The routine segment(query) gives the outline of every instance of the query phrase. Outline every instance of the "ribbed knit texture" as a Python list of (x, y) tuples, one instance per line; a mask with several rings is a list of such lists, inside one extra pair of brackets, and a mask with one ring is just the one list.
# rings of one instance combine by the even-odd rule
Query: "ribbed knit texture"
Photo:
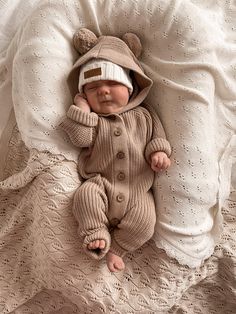
[[(71, 141), (75, 146), (80, 147), (88, 147), (92, 145), (95, 134), (95, 128), (91, 128), (92, 126), (96, 126), (98, 122), (98, 118), (96, 114), (92, 113), (88, 114), (84, 112), (76, 106), (72, 105), (69, 109), (67, 115), (70, 119), (65, 120), (60, 123), (60, 127), (69, 135)], [(80, 127), (78, 130), (78, 123), (80, 123)]]
[(87, 113), (83, 111), (78, 108), (77, 106), (73, 105), (68, 109), (67, 116), (76, 122), (78, 122), (81, 124), (88, 126), (94, 126), (97, 124), (98, 118), (96, 114), (92, 113), (89, 115), (85, 114)]
[[(97, 259), (102, 258), (109, 249), (116, 254), (122, 256), (129, 251), (135, 250), (151, 238), (153, 234), (156, 218), (154, 201), (150, 191), (154, 178), (154, 173), (151, 169), (149, 162), (151, 154), (156, 151), (164, 151), (169, 156), (171, 151), (169, 142), (165, 138), (165, 134), (160, 120), (154, 111), (151, 115), (147, 109), (141, 106), (123, 113), (109, 116), (97, 116), (98, 121), (97, 126), (84, 125), (84, 120), (90, 122), (90, 116), (96, 113), (83, 113), (83, 115), (76, 114), (79, 109), (75, 106), (70, 106), (70, 116), (77, 118), (77, 123), (67, 117), (61, 125), (75, 144), (80, 147), (86, 143), (90, 150), (89, 155), (87, 149), (81, 151), (78, 159), (80, 175), (86, 180), (75, 194), (73, 210), (76, 218), (79, 223), (79, 234), (83, 239), (86, 253)], [(102, 238), (106, 243), (105, 249), (101, 251), (91, 251), (87, 249), (87, 243)], [(113, 231), (112, 241), (108, 230), (115, 221), (116, 226)], [(76, 133), (79, 139), (75, 138)]]
[[(70, 107), (66, 117), (60, 125), (69, 136), (73, 144), (82, 149), (78, 158), (78, 165), (79, 173), (86, 181), (78, 190), (75, 196), (73, 210), (79, 225), (79, 235), (83, 238), (85, 251), (97, 259), (101, 258), (109, 249), (121, 257), (127, 252), (135, 250), (151, 238), (154, 232), (156, 217), (154, 200), (150, 191), (154, 181), (154, 174), (150, 165), (150, 156), (153, 152), (164, 151), (169, 157), (171, 153), (170, 143), (166, 140), (165, 132), (155, 111), (150, 108), (151, 114), (142, 104), (152, 85), (152, 80), (145, 75), (138, 61), (125, 42), (112, 36), (106, 36), (100, 38), (97, 44), (90, 50), (76, 61), (67, 81), (74, 81), (80, 78), (79, 89), (86, 82), (94, 80), (93, 74), (100, 75), (96, 79), (120, 80), (128, 86), (130, 82), (126, 83), (126, 78), (120, 65), (125, 69), (133, 72), (133, 83), (135, 91), (130, 98), (128, 103), (119, 113), (107, 115), (98, 115), (94, 112), (84, 112), (74, 105)], [(106, 246), (104, 250), (89, 251), (86, 244), (97, 239), (105, 239)], [(101, 59), (108, 60), (104, 64), (100, 64)], [(86, 71), (92, 70), (84, 76), (84, 64)], [(113, 227), (112, 238), (109, 233)]]
[[(80, 72), (78, 88), (79, 92), (83, 92), (83, 86), (88, 83), (99, 80), (110, 80), (119, 82), (128, 87), (129, 91), (131, 95), (133, 90), (132, 81), (129, 75), (129, 71), (114, 63), (101, 59), (95, 59), (97, 60), (92, 59), (92, 60), (88, 62), (83, 66), (81, 68), (81, 72)], [(96, 75), (92, 75), (86, 78), (85, 75), (86, 72), (96, 70), (94, 69), (98, 69), (100, 70)]]
[(128, 252), (136, 250), (140, 247), (152, 237), (156, 220), (155, 207), (152, 194), (150, 192), (148, 193), (142, 194), (142, 199), (139, 199), (135, 205), (128, 210), (125, 216), (122, 220), (118, 227), (114, 229), (110, 251), (120, 256), (124, 256)]
[[(74, 202), (73, 211), (75, 216), (79, 223), (79, 235), (84, 239), (83, 246), (87, 254), (96, 259), (101, 259), (108, 252), (111, 243), (111, 239), (108, 227), (107, 209), (108, 205), (106, 200), (107, 198), (104, 192), (100, 189), (101, 181), (100, 177), (98, 176), (91, 180), (87, 180), (77, 191), (74, 197)], [(98, 239), (105, 241), (105, 248), (102, 250), (93, 251), (88, 249), (87, 246), (89, 243)]]

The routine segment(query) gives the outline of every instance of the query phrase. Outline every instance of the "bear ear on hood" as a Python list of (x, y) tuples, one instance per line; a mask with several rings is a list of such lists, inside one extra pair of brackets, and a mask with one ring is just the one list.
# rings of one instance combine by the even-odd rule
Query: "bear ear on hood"
[(137, 59), (139, 58), (142, 52), (142, 45), (140, 41), (140, 40), (136, 34), (132, 33), (126, 33), (122, 36), (122, 40), (126, 43)]
[(73, 39), (73, 43), (75, 48), (80, 54), (84, 54), (97, 44), (98, 40), (97, 36), (91, 31), (89, 29), (85, 28), (81, 28), (74, 34)]
[[(77, 31), (76, 32), (73, 37), (73, 43), (76, 50), (82, 55), (89, 51), (92, 48), (98, 43), (98, 38), (93, 32), (86, 28), (82, 28)], [(125, 33), (122, 37), (122, 39), (128, 46), (131, 51), (132, 51), (136, 58), (139, 58), (141, 54), (142, 50), (142, 46), (140, 40), (136, 34), (132, 33)]]

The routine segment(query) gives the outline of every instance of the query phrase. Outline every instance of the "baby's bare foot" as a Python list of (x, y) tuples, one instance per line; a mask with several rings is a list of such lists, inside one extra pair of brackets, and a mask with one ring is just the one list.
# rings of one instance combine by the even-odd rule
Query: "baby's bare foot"
[(122, 258), (119, 256), (111, 252), (108, 252), (106, 256), (107, 264), (108, 267), (111, 272), (115, 272), (123, 270), (125, 267), (125, 265)]
[(91, 242), (90, 242), (87, 247), (88, 247), (89, 250), (104, 249), (105, 247), (105, 241), (103, 240), (96, 240)]

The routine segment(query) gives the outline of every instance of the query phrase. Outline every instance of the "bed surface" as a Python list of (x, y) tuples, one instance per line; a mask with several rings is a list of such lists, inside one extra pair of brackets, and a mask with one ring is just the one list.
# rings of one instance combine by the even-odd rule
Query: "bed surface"
[[(236, 52), (235, 18), (236, 7), (233, 1), (171, 1), (137, 1), (115, 0), (107, 2), (95, 1), (54, 1), (29, 0), (27, 1), (0, 1), (0, 181), (0, 253), (0, 312), (20, 314), (29, 313), (144, 313), (236, 313), (235, 275), (236, 267), (236, 134), (235, 102)], [(159, 112), (173, 148), (173, 169), (156, 178), (153, 189), (158, 209), (158, 221), (154, 238), (138, 250), (126, 256), (126, 270), (117, 274), (108, 273), (105, 261), (97, 262), (84, 255), (76, 233), (77, 225), (71, 211), (73, 194), (79, 183), (76, 165), (77, 152), (57, 126), (72, 101), (66, 81), (68, 73), (78, 56), (71, 46), (71, 39), (75, 30), (81, 26), (90, 28), (98, 34), (111, 34), (119, 36), (128, 31), (139, 33), (144, 49), (141, 62), (145, 70), (154, 80), (154, 87), (147, 101)], [(196, 234), (191, 233), (194, 227)]]

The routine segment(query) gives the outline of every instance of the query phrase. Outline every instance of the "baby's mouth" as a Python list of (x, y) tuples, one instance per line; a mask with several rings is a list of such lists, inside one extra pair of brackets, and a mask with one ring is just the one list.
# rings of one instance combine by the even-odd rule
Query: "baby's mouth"
[(111, 97), (105, 97), (100, 99), (100, 103), (107, 104), (105, 103), (110, 103), (112, 101)]

